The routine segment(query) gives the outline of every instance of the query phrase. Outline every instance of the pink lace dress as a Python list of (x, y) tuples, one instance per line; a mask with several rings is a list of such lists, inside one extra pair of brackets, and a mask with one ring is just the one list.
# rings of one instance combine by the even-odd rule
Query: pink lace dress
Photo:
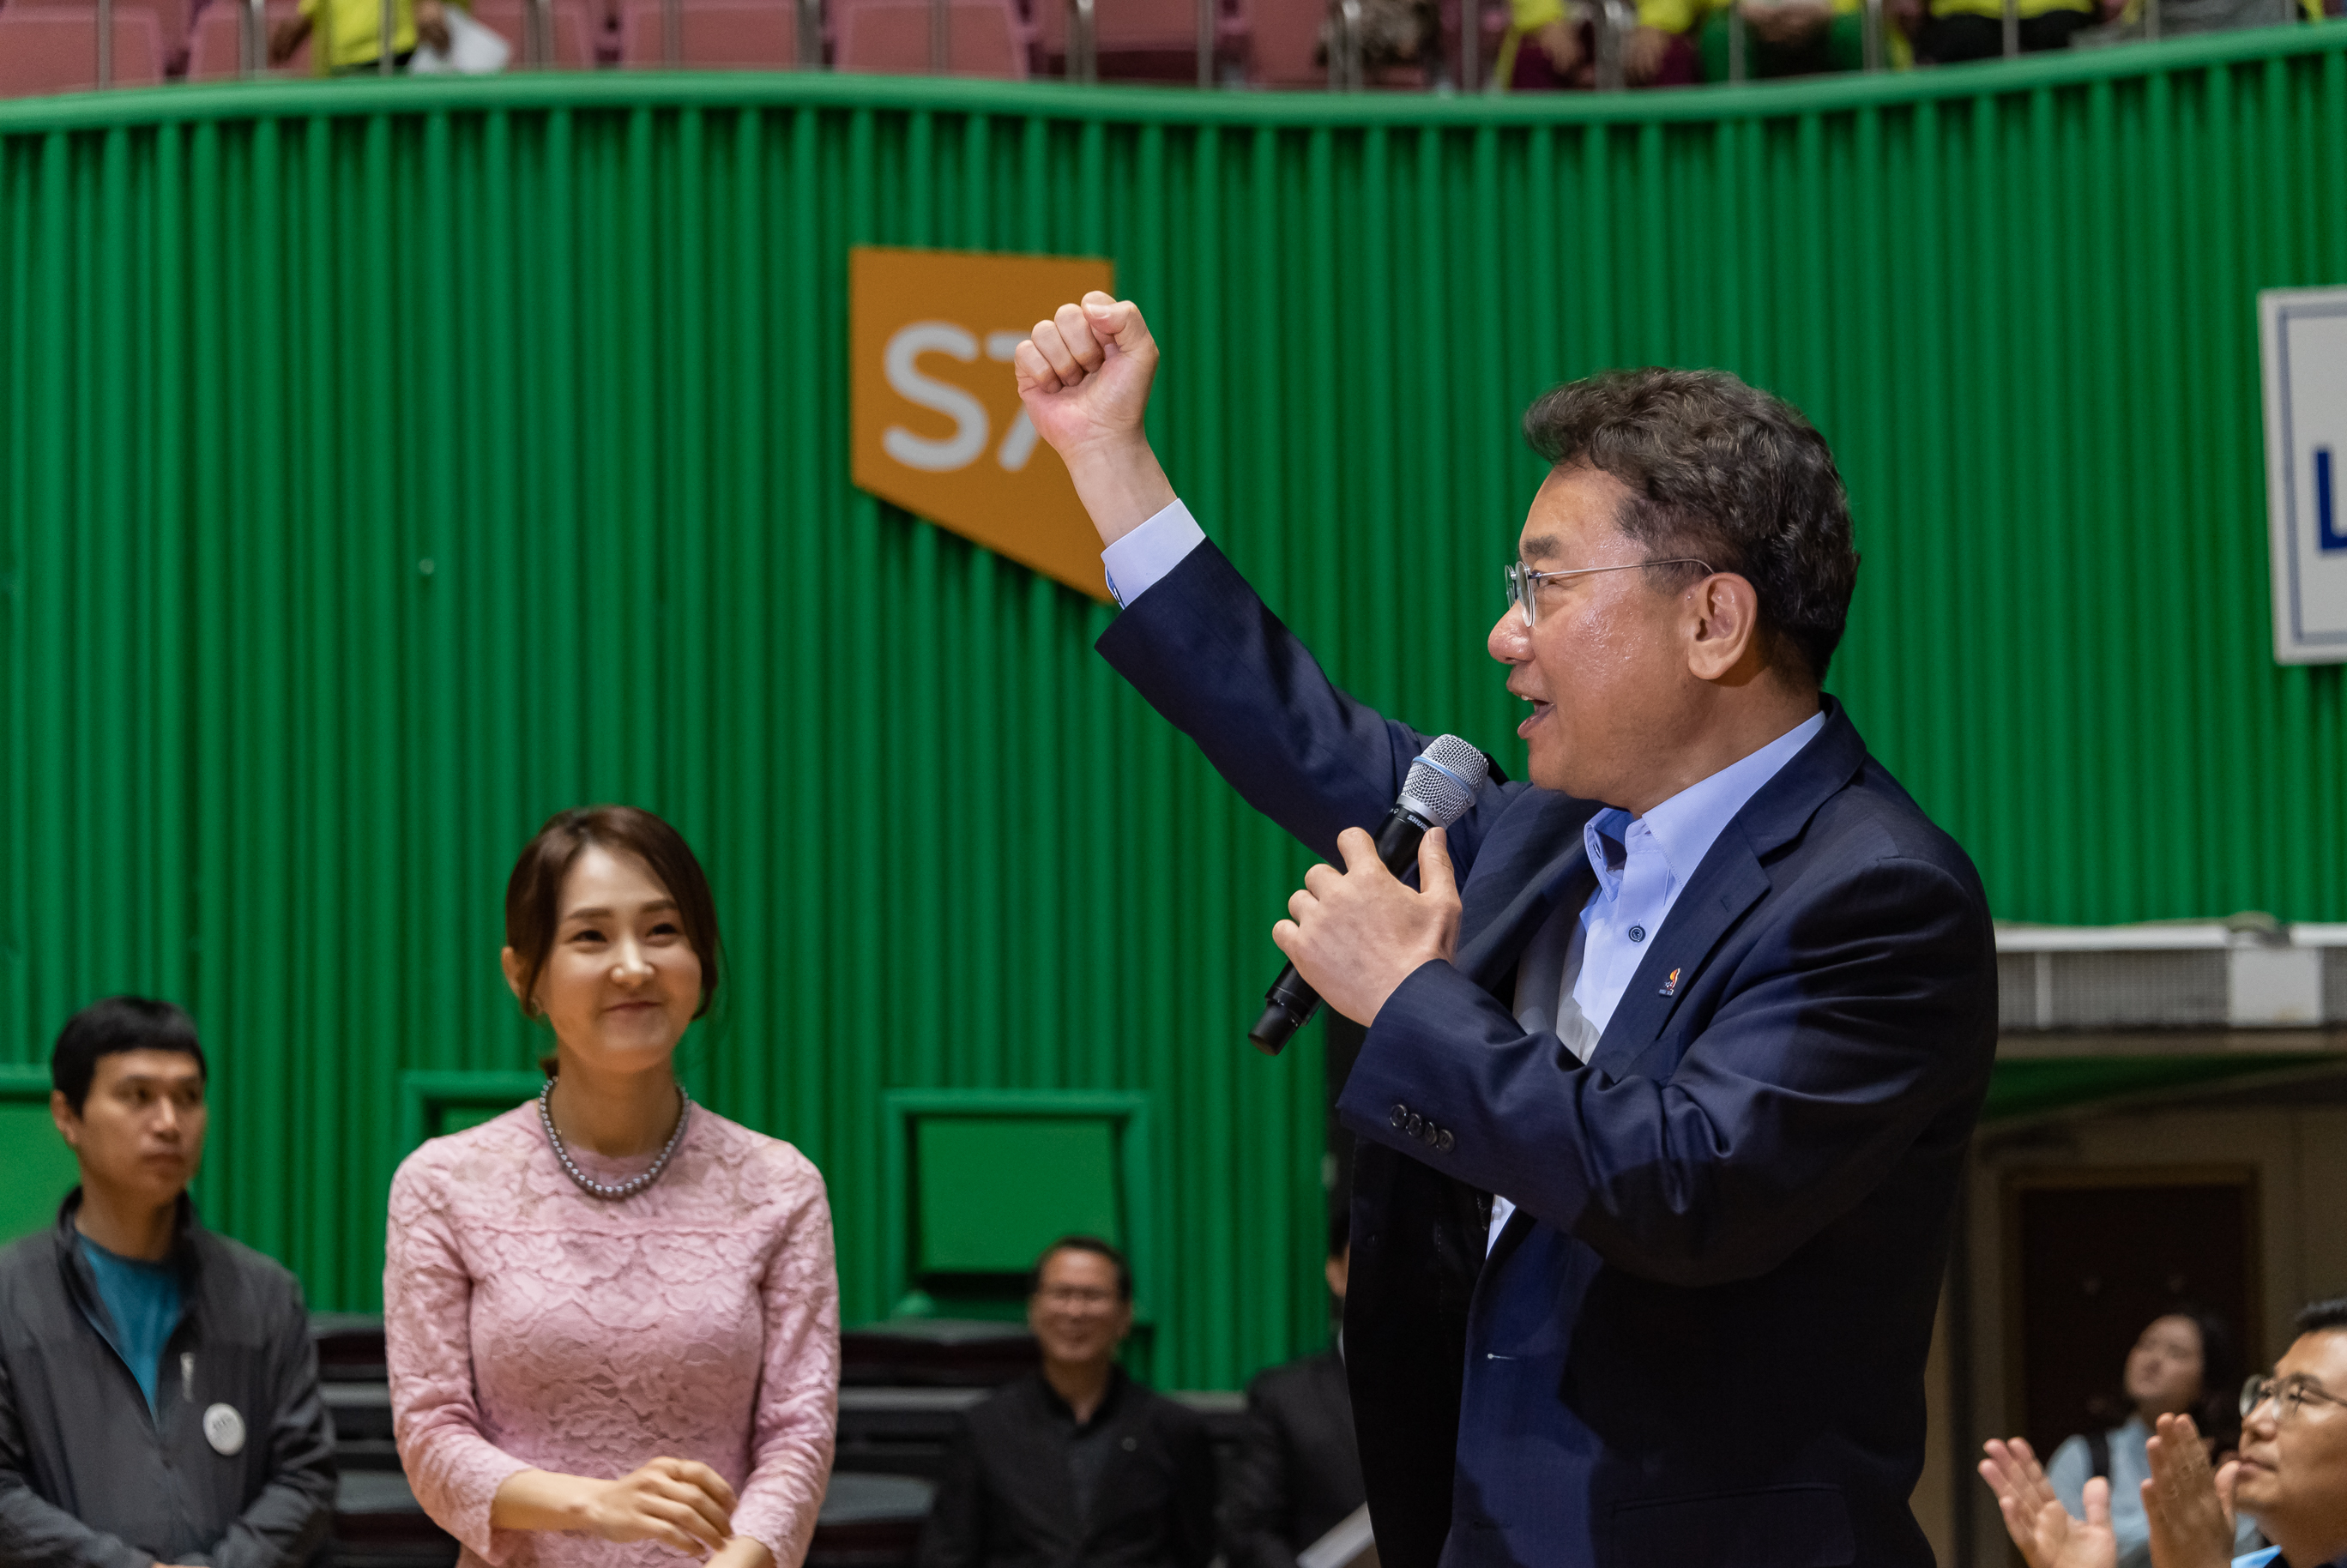
[[(649, 1190), (620, 1202), (589, 1197), (559, 1168), (531, 1103), (416, 1150), (397, 1170), (390, 1200), (385, 1280), (386, 1341), (396, 1440), (406, 1475), (425, 1510), (463, 1544), (463, 1565), (672, 1564), (692, 1560), (654, 1542), (619, 1545), (577, 1534), (492, 1530), (490, 1501), (506, 1478), (526, 1468), (614, 1479), (661, 1455), (701, 1460), (723, 1475), (740, 1494), (733, 1527), (765, 1544), (784, 1568), (804, 1559), (827, 1481), (835, 1440), (839, 1363), (837, 1290), (829, 1210), (821, 1174), (797, 1150), (697, 1107), (671, 1166)], [(625, 1181), (651, 1161), (611, 1161), (573, 1149), (579, 1169), (599, 1182)]]

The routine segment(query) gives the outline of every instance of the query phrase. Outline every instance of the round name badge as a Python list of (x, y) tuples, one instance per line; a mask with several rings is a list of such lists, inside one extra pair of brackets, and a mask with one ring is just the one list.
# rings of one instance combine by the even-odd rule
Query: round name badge
[(210, 1445), (220, 1456), (233, 1456), (241, 1451), (246, 1441), (246, 1430), (243, 1419), (234, 1408), (225, 1403), (214, 1403), (206, 1409), (201, 1419), (202, 1433)]

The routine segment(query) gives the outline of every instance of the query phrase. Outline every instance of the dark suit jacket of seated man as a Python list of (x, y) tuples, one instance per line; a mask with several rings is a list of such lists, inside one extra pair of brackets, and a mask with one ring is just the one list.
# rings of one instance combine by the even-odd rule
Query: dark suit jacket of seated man
[[(1040, 323), (1016, 357), (1024, 405), (1076, 477), (1123, 607), (1099, 649), (1260, 810), (1347, 870), (1316, 866), (1274, 937), (1331, 1006), (1369, 1026), (1338, 1111), (1360, 1138), (1345, 1343), (1372, 1516), (1386, 1564), (1783, 1568), (1930, 1563), (1907, 1501), (1922, 1465), (1926, 1358), (1962, 1157), (1993, 1057), (1993, 930), (1973, 866), (1870, 755), (1849, 715), (1817, 688), (1841, 628), (1857, 567), (1840, 483), (1822, 439), (1791, 408), (1719, 373), (1625, 372), (1552, 392), (1526, 415), (1526, 434), (1553, 466), (1518, 543), (1522, 564), (1557, 577), (1516, 580), (1490, 644), (1525, 698), (1533, 784), (1489, 779), (1448, 835), (1429, 835), (1416, 891), (1380, 869), (1368, 839), (1428, 737), (1348, 699), (1186, 516), (1141, 431), (1157, 348), (1133, 305), (1096, 294)], [(1721, 802), (1734, 810), (1692, 835), (1701, 853), (1653, 857), (1672, 800)], [(1630, 905), (1668, 911), (1651, 929), (1614, 917)]]

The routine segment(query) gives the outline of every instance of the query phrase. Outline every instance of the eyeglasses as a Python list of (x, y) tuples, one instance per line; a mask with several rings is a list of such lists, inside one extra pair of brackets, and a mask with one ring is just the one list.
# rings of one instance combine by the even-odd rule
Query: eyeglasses
[(1504, 569), (1509, 602), (1519, 610), (1528, 629), (1537, 624), (1536, 600), (1538, 585), (1547, 580), (1616, 570), (1685, 565), (1698, 566), (1708, 575), (1715, 569), (1706, 563), (1690, 557), (1583, 569), (1569, 569), (1549, 571), (1536, 571), (1520, 560), (1508, 562)]
[(1112, 1306), (1119, 1298), (1116, 1293), (1109, 1289), (1055, 1286), (1037, 1291), (1037, 1297), (1047, 1306), (1061, 1307), (1098, 1307)]
[(2240, 1412), (2245, 1419), (2270, 1399), (2277, 1403), (2279, 1419), (2287, 1420), (2297, 1415), (2308, 1403), (2325, 1404), (2347, 1408), (2347, 1399), (2329, 1393), (2312, 1380), (2302, 1376), (2281, 1381), (2253, 1375), (2247, 1380), (2240, 1393)]

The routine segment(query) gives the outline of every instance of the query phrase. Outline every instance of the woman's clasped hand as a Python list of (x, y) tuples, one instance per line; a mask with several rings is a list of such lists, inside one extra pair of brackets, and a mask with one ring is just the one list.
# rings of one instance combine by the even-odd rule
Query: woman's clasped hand
[(589, 1514), (595, 1534), (618, 1543), (652, 1538), (682, 1551), (721, 1550), (732, 1534), (731, 1517), (737, 1495), (723, 1478), (704, 1463), (660, 1457), (598, 1490)]
[(651, 1540), (697, 1556), (723, 1553), (732, 1537), (732, 1512), (738, 1500), (734, 1489), (710, 1466), (697, 1461), (661, 1456), (613, 1481), (600, 1481), (534, 1470), (513, 1474), (497, 1491), (493, 1515), (504, 1528), (569, 1530), (617, 1543)]
[[(2163, 1414), (2147, 1445), (2151, 1475), (2141, 1486), (2154, 1568), (2226, 1568), (2231, 1560), (2234, 1534), (2232, 1484), (2239, 1468), (2232, 1462), (2212, 1471), (2205, 1443), (2189, 1415)], [(2029, 1568), (2112, 1568), (2119, 1557), (2118, 1541), (2111, 1527), (2109, 1481), (2098, 1476), (2085, 1483), (2083, 1520), (2065, 1510), (2026, 1440), (1987, 1441), (1979, 1471), (1993, 1491), (2009, 1533)]]

